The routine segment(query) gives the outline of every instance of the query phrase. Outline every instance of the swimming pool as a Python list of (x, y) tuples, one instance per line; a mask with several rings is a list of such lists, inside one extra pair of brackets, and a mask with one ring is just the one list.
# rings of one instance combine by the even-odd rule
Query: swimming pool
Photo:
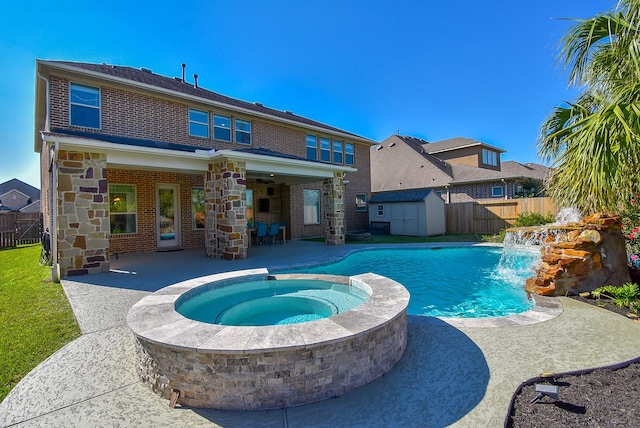
[(319, 273), (350, 276), (370, 271), (390, 278), (404, 285), (411, 294), (408, 313), (412, 315), (477, 318), (495, 317), (512, 315), (532, 309), (536, 303), (527, 298), (524, 288), (525, 279), (534, 275), (533, 264), (539, 257), (539, 252), (522, 250), (512, 255), (501, 263), (502, 247), (470, 246), (465, 247), (372, 249), (353, 252), (338, 262), (309, 268), (297, 269), (293, 272)]

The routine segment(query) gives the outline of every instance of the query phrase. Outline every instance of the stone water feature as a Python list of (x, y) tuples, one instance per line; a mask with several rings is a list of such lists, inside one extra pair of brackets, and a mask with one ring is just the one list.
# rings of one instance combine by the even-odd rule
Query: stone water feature
[(621, 232), (621, 218), (615, 215), (598, 213), (567, 224), (551, 224), (543, 226), (507, 229), (510, 240), (520, 243), (528, 242), (541, 246), (541, 262), (536, 271), (536, 276), (527, 279), (525, 286), (526, 292), (549, 296), (573, 295), (587, 291), (591, 291), (603, 285), (621, 285), (630, 280), (624, 238)]

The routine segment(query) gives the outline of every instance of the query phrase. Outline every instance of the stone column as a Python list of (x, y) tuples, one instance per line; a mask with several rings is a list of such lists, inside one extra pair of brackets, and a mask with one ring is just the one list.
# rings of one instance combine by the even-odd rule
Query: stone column
[(59, 150), (56, 170), (57, 176), (57, 219), (58, 259), (61, 277), (104, 272), (109, 272), (109, 246), (108, 235), (110, 230), (106, 155), (97, 153), (84, 153)]
[(206, 255), (209, 257), (218, 257), (218, 249), (216, 225), (216, 220), (217, 216), (216, 209), (219, 203), (219, 199), (217, 196), (215, 189), (215, 178), (214, 165), (209, 163), (208, 170), (205, 174), (204, 186), (205, 198), (205, 245)]
[(243, 259), (247, 257), (248, 240), (247, 235), (246, 202), (246, 164), (241, 162), (222, 161), (210, 165), (205, 184), (206, 224), (206, 247), (208, 256), (223, 258), (230, 260)]
[(325, 222), (325, 243), (329, 245), (341, 245), (345, 243), (345, 235), (346, 231), (344, 205), (344, 183), (343, 179), (344, 175), (342, 172), (335, 172), (333, 178), (325, 179), (323, 187), (324, 210)]

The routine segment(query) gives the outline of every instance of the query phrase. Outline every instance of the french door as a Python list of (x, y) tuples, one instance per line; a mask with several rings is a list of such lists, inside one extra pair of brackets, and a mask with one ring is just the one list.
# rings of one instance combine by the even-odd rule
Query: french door
[(162, 248), (180, 246), (180, 221), (179, 214), (180, 210), (179, 199), (179, 190), (177, 185), (169, 184), (156, 184), (156, 218), (157, 244), (158, 248)]

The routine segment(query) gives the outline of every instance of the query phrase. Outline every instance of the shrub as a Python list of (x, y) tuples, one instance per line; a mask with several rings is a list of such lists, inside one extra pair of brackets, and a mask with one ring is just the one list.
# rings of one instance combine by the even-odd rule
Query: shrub
[(543, 225), (546, 224), (555, 222), (555, 216), (549, 212), (546, 216), (539, 213), (529, 212), (525, 212), (519, 214), (512, 227), (523, 227)]
[(640, 259), (637, 257), (640, 252), (640, 194), (638, 194), (638, 199), (632, 198), (624, 207), (621, 213), (620, 212), (622, 223), (622, 232), (625, 238), (625, 244), (630, 263), (632, 266), (640, 267)]
[(640, 295), (639, 285), (629, 282), (619, 286), (607, 285), (596, 289), (591, 292), (592, 296), (598, 299), (601, 297), (606, 297), (611, 299), (611, 303), (615, 304), (616, 306), (629, 308), (632, 312), (637, 313), (638, 305), (638, 299)]

